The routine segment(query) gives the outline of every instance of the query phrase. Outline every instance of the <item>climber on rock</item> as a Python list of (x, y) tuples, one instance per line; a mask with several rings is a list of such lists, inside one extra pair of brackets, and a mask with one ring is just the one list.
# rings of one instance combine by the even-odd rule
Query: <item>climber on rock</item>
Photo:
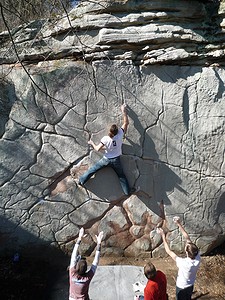
[[(124, 135), (126, 134), (129, 123), (126, 107), (126, 103), (121, 106), (121, 110), (123, 114), (123, 123), (120, 129), (116, 124), (111, 125), (109, 132), (107, 136), (103, 136), (99, 144), (97, 145), (91, 140), (88, 141), (88, 144), (92, 146), (96, 151), (104, 150), (104, 156), (96, 163), (85, 172), (79, 179), (78, 184), (82, 186), (87, 182), (90, 177), (94, 175), (97, 171), (107, 166), (112, 167), (118, 176), (124, 194), (129, 195), (137, 190), (134, 188), (130, 189), (127, 179), (125, 175), (121, 164), (120, 157), (122, 153), (122, 144)], [(75, 174), (76, 170), (72, 168), (70, 171), (72, 177), (75, 179)]]

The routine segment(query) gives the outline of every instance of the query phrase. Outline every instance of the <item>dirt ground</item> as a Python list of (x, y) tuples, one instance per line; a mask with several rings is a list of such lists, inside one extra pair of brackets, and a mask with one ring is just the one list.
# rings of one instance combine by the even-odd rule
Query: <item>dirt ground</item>
[[(205, 300), (225, 300), (225, 242), (221, 246), (213, 250), (209, 255), (201, 257), (201, 262), (200, 267), (198, 271), (193, 293), (192, 300), (198, 299)], [(119, 257), (117, 258), (101, 258), (100, 265), (120, 265), (118, 264), (129, 265), (144, 266), (146, 262), (151, 261), (157, 268), (165, 273), (167, 278), (167, 291), (169, 296), (169, 300), (175, 300), (175, 287), (177, 272), (177, 268), (175, 263), (170, 257), (166, 258), (149, 258), (145, 255), (144, 257), (134, 258)]]
[[(66, 270), (65, 265), (63, 268), (59, 269), (51, 265), (46, 261), (35, 261), (32, 259), (23, 257), (17, 262), (13, 262), (11, 257), (0, 257), (0, 300), (47, 300), (51, 299), (51, 293), (57, 273), (63, 274)], [(221, 247), (216, 249), (208, 256), (202, 257), (201, 265), (197, 275), (197, 278), (192, 299), (211, 300), (225, 300), (225, 243)], [(173, 260), (169, 258), (155, 258), (150, 260), (155, 264), (156, 268), (161, 270), (166, 274), (168, 282), (168, 292), (170, 300), (175, 300), (175, 282), (177, 273), (177, 269)], [(124, 257), (101, 257), (100, 261), (100, 265), (129, 265), (144, 266), (149, 259), (145, 254), (145, 257), (132, 258)], [(89, 261), (93, 261), (91, 257)]]
[[(202, 257), (201, 265), (198, 273), (196, 281), (193, 295), (192, 299), (211, 300), (225, 300), (225, 255), (216, 255), (210, 256)], [(162, 270), (166, 274), (168, 283), (168, 289), (167, 287), (169, 298), (171, 300), (175, 300), (175, 284), (176, 280), (177, 270), (175, 263), (171, 258), (154, 258), (149, 260), (157, 267), (155, 268)], [(131, 265), (144, 266), (149, 259), (145, 258), (101, 258), (101, 265), (120, 265), (118, 264)]]

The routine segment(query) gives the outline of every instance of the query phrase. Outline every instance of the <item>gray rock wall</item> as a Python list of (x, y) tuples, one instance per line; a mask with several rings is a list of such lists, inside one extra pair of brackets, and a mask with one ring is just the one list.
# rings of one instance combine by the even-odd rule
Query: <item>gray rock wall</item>
[[(54, 28), (45, 22), (34, 22), (13, 32), (18, 53), (7, 51), (10, 41), (8, 33), (2, 33), (0, 102), (1, 106), (0, 138), (0, 233), (2, 249), (16, 249), (20, 247), (50, 245), (68, 252), (82, 225), (88, 233), (82, 249), (90, 255), (95, 247), (94, 236), (98, 230), (105, 230), (103, 252), (107, 255), (137, 255), (145, 252), (154, 256), (165, 255), (159, 236), (155, 232), (156, 226), (162, 226), (171, 233), (169, 237), (172, 249), (178, 251), (182, 250), (183, 241), (172, 221), (173, 215), (179, 215), (191, 236), (200, 248), (202, 253), (206, 253), (225, 240), (224, 131), (225, 100), (223, 55), (218, 55), (218, 44), (222, 49), (221, 25), (216, 32), (215, 18), (211, 17), (208, 25), (202, 22), (204, 17), (209, 18), (207, 7), (197, 1), (170, 1), (128, 1), (101, 2), (101, 9), (96, 5), (83, 1), (70, 15), (70, 23), (67, 16), (56, 23)], [(102, 170), (89, 180), (85, 189), (77, 186), (70, 175), (70, 168), (75, 168), (78, 176), (102, 155), (88, 148), (87, 141), (91, 138), (97, 143), (113, 122), (120, 124), (122, 119), (120, 107), (125, 101), (128, 105), (130, 124), (123, 147), (122, 163), (131, 186), (140, 187), (140, 192), (129, 197), (124, 196), (115, 174), (109, 169)], [(207, 26), (214, 34), (210, 40), (203, 32)], [(196, 28), (200, 21), (204, 26), (197, 32)], [(218, 14), (219, 8), (213, 10)], [(222, 17), (222, 1), (220, 9)]]

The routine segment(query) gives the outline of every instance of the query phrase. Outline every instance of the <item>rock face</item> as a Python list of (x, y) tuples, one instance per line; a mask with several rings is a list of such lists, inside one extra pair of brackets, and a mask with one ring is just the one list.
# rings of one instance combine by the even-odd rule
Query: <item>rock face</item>
[[(90, 255), (95, 247), (94, 236), (100, 229), (105, 232), (103, 251), (106, 255), (136, 255), (146, 252), (154, 256), (165, 255), (160, 238), (154, 231), (158, 225), (170, 232), (168, 236), (172, 249), (180, 252), (183, 248), (183, 241), (172, 221), (174, 215), (180, 216), (194, 242), (199, 246), (203, 255), (225, 240), (225, 168), (224, 157), (225, 103), (224, 37), (223, 32), (224, 2), (176, 1), (121, 1), (82, 2), (72, 11), (57, 21), (35, 21), (27, 25), (0, 34), (1, 45), (0, 56), (1, 67), (0, 98), (0, 161), (0, 237), (2, 250), (31, 246), (35, 247), (50, 245), (61, 249), (66, 252), (70, 250), (81, 226), (85, 228), (88, 234), (83, 243), (83, 252)], [(108, 168), (100, 171), (90, 179), (84, 188), (78, 187), (70, 175), (70, 169), (75, 168), (77, 177), (102, 155), (88, 148), (87, 140), (92, 138), (97, 144), (113, 122), (121, 123), (120, 105), (127, 102), (130, 124), (123, 147), (122, 163), (130, 185), (141, 188), (138, 193), (129, 197), (123, 195), (116, 175)]]

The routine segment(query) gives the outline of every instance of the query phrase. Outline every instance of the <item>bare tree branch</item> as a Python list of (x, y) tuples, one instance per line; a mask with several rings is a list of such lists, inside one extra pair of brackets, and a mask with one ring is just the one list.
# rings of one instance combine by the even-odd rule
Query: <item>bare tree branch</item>
[(41, 88), (39, 86), (34, 80), (30, 74), (27, 70), (19, 56), (14, 40), (8, 25), (4, 15), (2, 4), (0, 2), (0, 10), (1, 14), (5, 27), (6, 27), (9, 34), (9, 36), (17, 58), (23, 69), (28, 76), (31, 81), (35, 87), (39, 90), (44, 94), (50, 98), (50, 102), (52, 100), (58, 101), (57, 102), (61, 103), (63, 102), (53, 97)]

